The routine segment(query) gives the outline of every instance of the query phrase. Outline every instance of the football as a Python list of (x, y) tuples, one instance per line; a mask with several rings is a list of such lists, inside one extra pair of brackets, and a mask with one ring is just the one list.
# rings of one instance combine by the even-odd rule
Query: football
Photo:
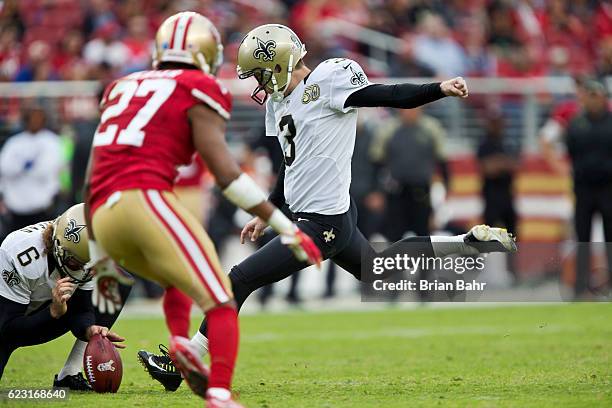
[(121, 358), (117, 350), (110, 340), (96, 333), (90, 340), (86, 348), (83, 360), (84, 369), (87, 379), (94, 390), (99, 393), (108, 393), (106, 392), (116, 393), (119, 388), (121, 383), (123, 370)]

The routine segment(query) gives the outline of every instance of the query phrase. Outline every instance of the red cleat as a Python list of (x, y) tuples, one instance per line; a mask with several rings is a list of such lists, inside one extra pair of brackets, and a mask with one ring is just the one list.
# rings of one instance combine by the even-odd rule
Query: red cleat
[[(205, 399), (208, 386), (208, 380), (210, 372), (208, 367), (203, 364), (197, 352), (193, 350), (191, 344), (187, 338), (179, 336), (171, 336), (170, 343), (169, 354), (174, 364), (179, 370), (182, 376), (195, 394)], [(234, 406), (229, 405), (230, 408)]]
[(245, 408), (245, 407), (232, 399), (231, 396), (227, 399), (221, 399), (213, 396), (207, 393), (206, 404), (206, 408)]

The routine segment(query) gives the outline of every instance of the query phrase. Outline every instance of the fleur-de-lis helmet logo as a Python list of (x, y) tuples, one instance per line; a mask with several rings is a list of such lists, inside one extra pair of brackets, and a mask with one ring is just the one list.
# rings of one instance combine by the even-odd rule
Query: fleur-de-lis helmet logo
[(259, 59), (263, 61), (272, 61), (276, 54), (275, 47), (276, 49), (276, 43), (273, 39), (265, 42), (256, 36), (257, 48), (253, 51), (253, 56), (255, 59)]
[(85, 227), (85, 225), (77, 225), (76, 220), (70, 219), (65, 229), (64, 234), (64, 238), (69, 241), (75, 243), (80, 243), (80, 233)]

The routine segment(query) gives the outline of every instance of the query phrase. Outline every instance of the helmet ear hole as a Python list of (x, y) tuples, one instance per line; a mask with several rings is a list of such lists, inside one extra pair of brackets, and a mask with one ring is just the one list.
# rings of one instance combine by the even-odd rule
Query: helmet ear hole
[(280, 73), (282, 70), (282, 66), (281, 68), (280, 64), (276, 64), (274, 71), (276, 73)]

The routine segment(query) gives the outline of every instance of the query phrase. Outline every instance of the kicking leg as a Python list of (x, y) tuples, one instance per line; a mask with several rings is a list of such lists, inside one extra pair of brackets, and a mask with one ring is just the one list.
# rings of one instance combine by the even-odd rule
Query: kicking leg
[[(346, 270), (360, 280), (367, 279), (361, 275), (362, 258), (371, 259), (376, 256), (388, 257), (400, 253), (405, 253), (409, 251), (408, 255), (415, 257), (443, 257), (454, 254), (463, 255), (474, 255), (485, 252), (513, 252), (517, 249), (512, 235), (500, 228), (494, 228), (484, 225), (477, 225), (465, 234), (453, 236), (409, 237), (393, 243), (383, 251), (376, 251), (357, 227), (354, 232), (348, 245), (336, 255), (331, 258), (336, 264)], [(384, 279), (389, 276), (384, 274), (376, 277), (378, 279)]]

